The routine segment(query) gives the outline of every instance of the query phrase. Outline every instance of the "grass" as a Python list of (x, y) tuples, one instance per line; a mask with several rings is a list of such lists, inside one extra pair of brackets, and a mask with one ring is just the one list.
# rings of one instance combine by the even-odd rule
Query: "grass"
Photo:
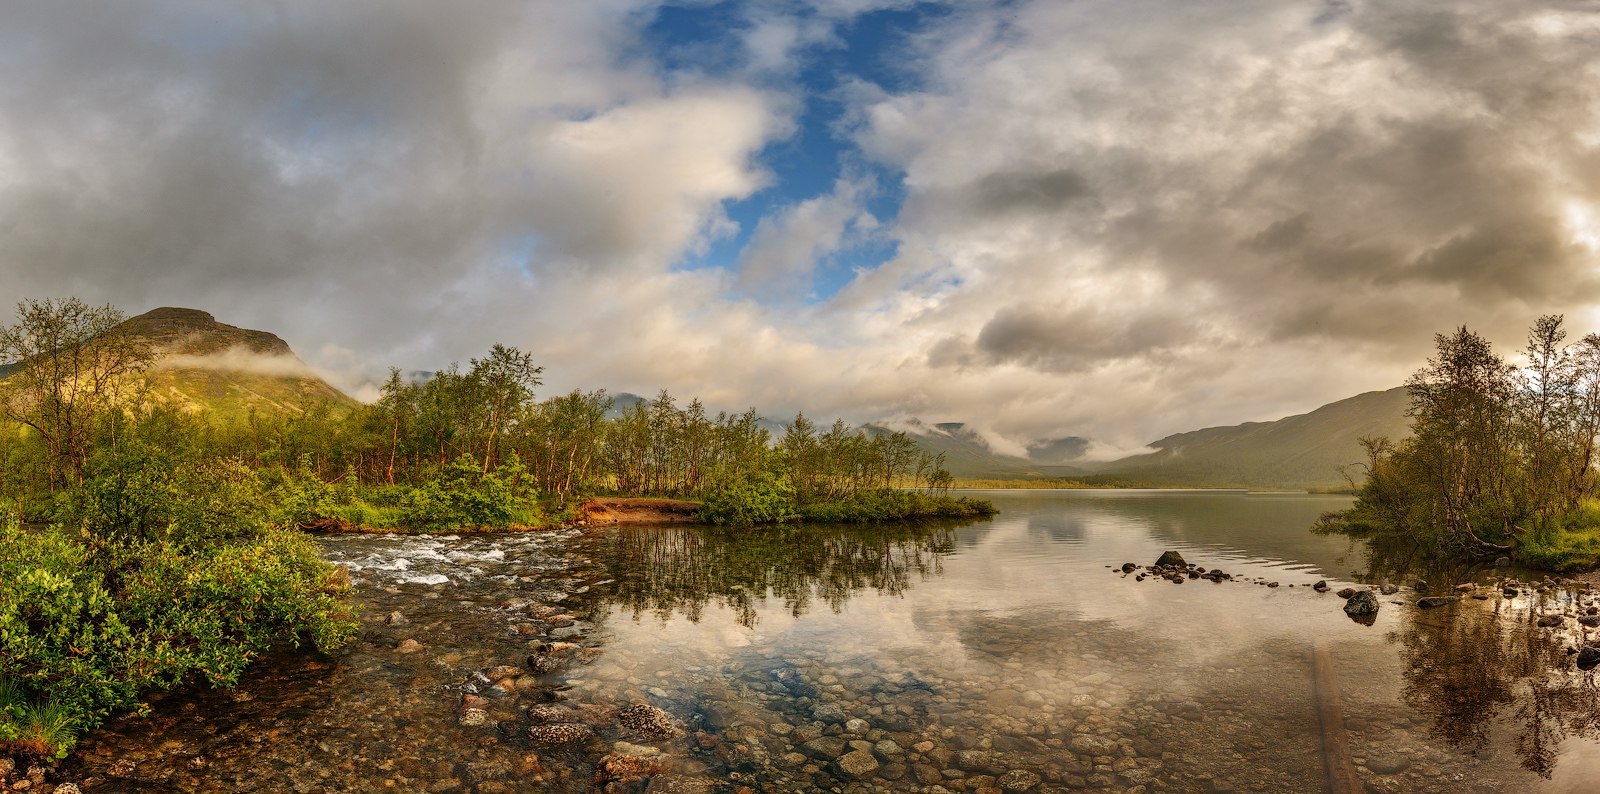
[(78, 726), (73, 714), (68, 708), (50, 701), (30, 702), (19, 684), (8, 678), (0, 677), (0, 754), (18, 754), (43, 758), (63, 758), (77, 740)]
[(1527, 566), (1543, 570), (1563, 572), (1593, 569), (1600, 564), (1600, 500), (1586, 499), (1553, 526), (1536, 527), (1521, 538), (1515, 553), (1518, 560)]

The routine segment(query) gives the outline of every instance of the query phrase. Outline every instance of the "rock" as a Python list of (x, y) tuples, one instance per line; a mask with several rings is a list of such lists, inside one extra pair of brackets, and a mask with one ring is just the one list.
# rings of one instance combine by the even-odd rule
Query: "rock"
[(1403, 772), (1410, 767), (1410, 761), (1407, 756), (1397, 753), (1380, 753), (1368, 757), (1365, 764), (1373, 773), (1381, 775), (1393, 775)]
[(843, 739), (833, 736), (823, 736), (803, 743), (799, 749), (812, 757), (825, 760), (835, 759), (845, 753), (846, 744)]
[(397, 610), (388, 614), (384, 619), (384, 624), (395, 626), (401, 626), (409, 624), (409, 620), (404, 615), (401, 611)]
[(500, 665), (489, 668), (484, 671), (485, 676), (491, 681), (497, 682), (506, 679), (514, 679), (522, 674), (521, 668), (509, 665)]
[(655, 748), (646, 748), (625, 743), (617, 743), (628, 749), (620, 749), (606, 755), (597, 763), (593, 780), (596, 786), (603, 788), (608, 784), (614, 783), (626, 785), (636, 783), (659, 774), (662, 770), (661, 752)]
[(846, 715), (842, 708), (836, 704), (823, 704), (815, 707), (812, 712), (813, 718), (824, 723), (843, 723), (846, 719)]
[(1311, 587), (1318, 592), (1327, 592), (1330, 588), (1325, 580), (1319, 580)]
[(1438, 607), (1456, 603), (1460, 598), (1456, 596), (1439, 596), (1435, 597), (1425, 597), (1420, 599), (1416, 602), (1416, 606), (1423, 609)]
[(1384, 595), (1393, 595), (1399, 592), (1399, 587), (1396, 585), (1385, 581), (1380, 587), (1380, 592)]
[(536, 653), (529, 656), (527, 660), (527, 665), (534, 675), (545, 675), (555, 671), (565, 664), (566, 658), (547, 653)]
[(566, 723), (553, 723), (531, 726), (528, 730), (528, 737), (533, 746), (550, 747), (575, 744), (585, 742), (594, 736), (594, 730), (587, 725), (580, 723), (564, 722)]
[(1519, 589), (1512, 587), (1505, 587), (1502, 591), (1502, 595), (1508, 598), (1513, 598), (1519, 595)]
[(873, 749), (876, 754), (887, 759), (892, 758), (896, 758), (905, 754), (905, 750), (896, 742), (890, 738), (886, 738), (879, 741), (874, 745)]
[(409, 638), (400, 642), (396, 647), (396, 652), (408, 654), (423, 650), (423, 645), (415, 640)]
[(1562, 626), (1565, 620), (1563, 616), (1557, 615), (1547, 615), (1541, 617), (1536, 620), (1536, 626), (1543, 628), (1550, 628)]
[(83, 794), (79, 786), (73, 783), (64, 783), (56, 787), (54, 794)]
[(1594, 668), (1600, 664), (1600, 649), (1590, 646), (1586, 646), (1577, 653), (1576, 664), (1579, 670), (1589, 670)]
[(618, 720), (623, 727), (645, 736), (658, 739), (680, 737), (684, 732), (667, 712), (647, 704), (638, 704), (624, 709), (618, 713)]
[(1477, 589), (1478, 585), (1475, 583), (1464, 583), (1462, 584), (1458, 584), (1454, 589), (1458, 592), (1465, 593), (1469, 593)]
[(1417, 580), (1413, 585), (1414, 590), (1420, 593), (1424, 593), (1428, 591), (1428, 583), (1424, 580)]
[(478, 708), (465, 708), (461, 713), (458, 721), (460, 725), (470, 727), (481, 726), (488, 723), (488, 714), (484, 709)]
[(1187, 566), (1185, 561), (1181, 554), (1173, 550), (1167, 550), (1156, 560), (1155, 567), (1172, 567), (1183, 568)]
[(845, 730), (851, 733), (862, 734), (870, 730), (870, 724), (865, 720), (857, 718), (853, 718), (846, 721), (845, 726)]
[(859, 779), (868, 777), (878, 769), (879, 763), (872, 753), (862, 750), (854, 750), (837, 758), (836, 765), (840, 772), (851, 777)]
[(1349, 599), (1356, 595), (1357, 591), (1352, 588), (1343, 588), (1336, 593), (1341, 599)]
[(655, 776), (651, 779), (645, 794), (712, 794), (717, 790), (718, 782), (711, 778), (700, 776), (693, 776), (669, 773)]
[(527, 711), (527, 715), (531, 723), (535, 725), (543, 725), (557, 723), (579, 721), (574, 711), (564, 706), (548, 703), (532, 706)]
[(1496, 559), (1494, 563), (1495, 567), (1509, 567), (1511, 561), (1508, 557), (1502, 556)]
[(1095, 756), (1108, 755), (1116, 750), (1117, 745), (1114, 741), (1098, 736), (1087, 734), (1077, 734), (1070, 740), (1070, 747), (1077, 752)]
[(1364, 590), (1353, 594), (1346, 602), (1343, 609), (1350, 616), (1376, 614), (1379, 609), (1379, 603), (1375, 594), (1369, 590)]
[(1133, 563), (1129, 562), (1124, 564), (1120, 567), (1123, 574), (1130, 573), (1137, 569), (1137, 565)]
[(1026, 792), (1038, 786), (1041, 782), (1041, 777), (1037, 774), (1024, 770), (1011, 770), (999, 777), (998, 784), (1003, 792)]
[(1577, 619), (1581, 625), (1591, 628), (1600, 627), (1600, 616), (1586, 615)]

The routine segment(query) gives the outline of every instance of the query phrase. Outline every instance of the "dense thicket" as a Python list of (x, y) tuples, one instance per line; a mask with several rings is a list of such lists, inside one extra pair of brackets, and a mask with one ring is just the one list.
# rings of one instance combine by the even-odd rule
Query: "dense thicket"
[(1569, 344), (1562, 316), (1544, 316), (1530, 329), (1520, 365), (1513, 365), (1497, 354), (1487, 340), (1465, 328), (1436, 336), (1436, 354), (1408, 380), (1412, 436), (1400, 442), (1379, 438), (1363, 439), (1368, 459), (1359, 467), (1358, 502), (1350, 511), (1329, 518), (1328, 528), (1360, 534), (1398, 535), (1460, 555), (1499, 555), (1513, 552), (1532, 565), (1564, 567), (1594, 563), (1600, 554), (1600, 502), (1594, 500), (1596, 439), (1600, 434), (1600, 335), (1591, 334)]

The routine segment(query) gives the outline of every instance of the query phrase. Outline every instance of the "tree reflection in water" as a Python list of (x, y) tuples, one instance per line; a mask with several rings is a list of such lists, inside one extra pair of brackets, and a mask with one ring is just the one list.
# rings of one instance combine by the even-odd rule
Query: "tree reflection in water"
[(614, 582), (612, 600), (636, 617), (650, 611), (665, 620), (676, 612), (698, 623), (708, 602), (730, 609), (740, 626), (753, 627), (758, 619), (758, 606), (770, 595), (781, 599), (792, 616), (804, 615), (818, 599), (837, 612), (849, 598), (867, 587), (888, 595), (901, 595), (916, 579), (940, 574), (942, 557), (954, 551), (954, 529), (964, 523), (862, 527), (803, 526), (776, 531), (749, 531), (672, 527), (626, 530), (611, 532), (598, 552)]
[[(1476, 754), (1488, 749), (1497, 731), (1508, 728), (1516, 732), (1512, 745), (1523, 767), (1549, 780), (1554, 773), (1560, 744), (1568, 738), (1600, 739), (1600, 691), (1593, 672), (1578, 672), (1567, 649), (1583, 643), (1566, 631), (1536, 627), (1537, 617), (1574, 607), (1574, 595), (1569, 591), (1527, 592), (1512, 600), (1495, 595), (1483, 604), (1469, 599), (1452, 606), (1411, 612), (1403, 628), (1386, 636), (1401, 647), (1405, 703), (1430, 717), (1432, 733), (1458, 749)], [(1412, 542), (1373, 540), (1368, 549), (1367, 581), (1428, 582), (1436, 594), (1457, 583), (1480, 580), (1486, 572), (1484, 563), (1453, 560), (1426, 553)]]

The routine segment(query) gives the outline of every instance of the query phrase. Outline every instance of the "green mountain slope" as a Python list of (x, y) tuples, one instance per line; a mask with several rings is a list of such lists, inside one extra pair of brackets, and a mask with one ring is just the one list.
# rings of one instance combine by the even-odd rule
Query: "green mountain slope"
[(148, 338), (160, 356), (150, 375), (153, 396), (193, 412), (203, 412), (222, 418), (242, 418), (252, 409), (262, 413), (298, 413), (313, 405), (325, 404), (337, 411), (348, 410), (357, 403), (319, 377), (297, 357), (285, 341), (268, 332), (245, 329), (217, 322), (211, 314), (193, 309), (163, 307), (126, 320), (112, 332)]
[[(966, 479), (1039, 479), (1076, 476), (1085, 472), (1081, 466), (1063, 463), (1050, 458), (1034, 459), (1005, 455), (993, 451), (980, 435), (961, 423), (948, 422), (931, 425), (913, 419), (890, 428), (883, 424), (867, 424), (863, 429), (872, 434), (903, 430), (928, 454), (945, 454), (945, 467), (954, 477)], [(1038, 447), (1052, 453), (1058, 452), (1063, 443), (1058, 441)]]
[(1339, 468), (1364, 459), (1358, 441), (1362, 436), (1385, 436), (1397, 440), (1409, 435), (1408, 421), (1404, 415), (1409, 399), (1404, 387), (1379, 392), (1369, 392), (1323, 406), (1311, 412), (1274, 421), (1208, 428), (1169, 436), (1149, 445), (1159, 451), (1097, 465), (1100, 476), (1114, 476), (1158, 485), (1259, 487), (1264, 488), (1347, 488)]

